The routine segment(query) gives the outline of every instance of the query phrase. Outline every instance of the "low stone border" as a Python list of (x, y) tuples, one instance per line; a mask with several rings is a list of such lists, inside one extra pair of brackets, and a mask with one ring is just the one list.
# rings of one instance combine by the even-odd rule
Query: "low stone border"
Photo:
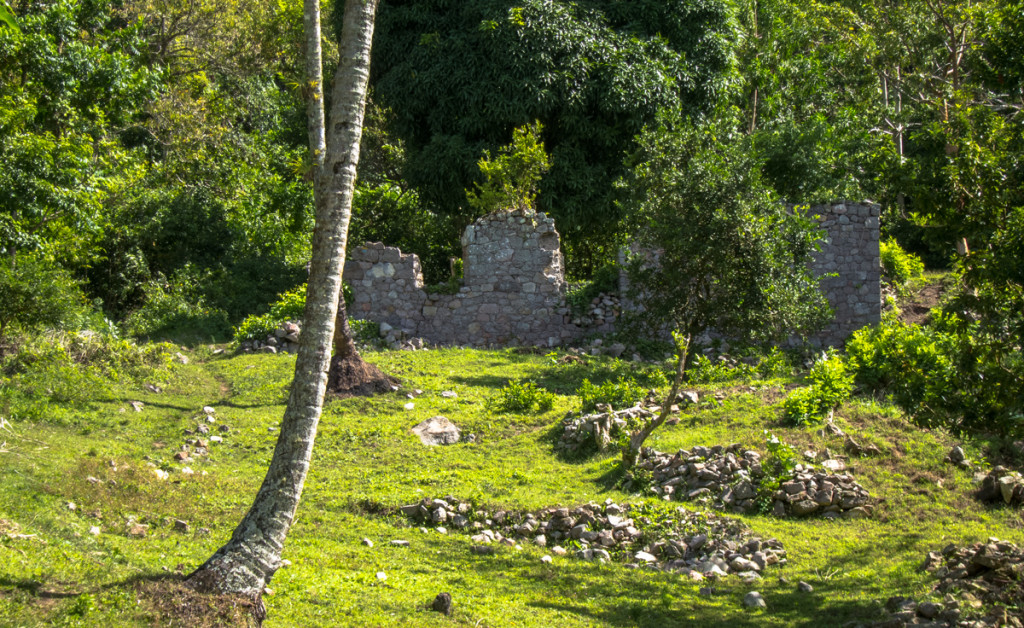
[(671, 519), (651, 519), (655, 515), (641, 505), (617, 504), (608, 499), (603, 505), (591, 503), (573, 508), (555, 507), (533, 512), (475, 510), (470, 502), (448, 496), (442, 499), (427, 498), (400, 508), (402, 513), (416, 523), (433, 526), (446, 534), (449, 526), (471, 536), (474, 554), (491, 554), (494, 546), (528, 544), (549, 548), (555, 555), (568, 555), (571, 547), (578, 559), (601, 561), (621, 560), (627, 567), (655, 569), (683, 573), (695, 581), (736, 574), (749, 583), (756, 582), (767, 567), (786, 564), (786, 551), (778, 540), (757, 538), (740, 522), (724, 516), (707, 513), (695, 513), (680, 507), (673, 510)]

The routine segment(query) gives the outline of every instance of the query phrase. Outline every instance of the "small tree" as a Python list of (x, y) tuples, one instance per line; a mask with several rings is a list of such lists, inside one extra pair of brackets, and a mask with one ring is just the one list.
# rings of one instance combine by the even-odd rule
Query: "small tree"
[(549, 170), (550, 162), (541, 137), (542, 126), (540, 121), (514, 129), (512, 143), (501, 148), (498, 155), (492, 159), (490, 152), (486, 150), (478, 165), (486, 183), (476, 185), (476, 191), (466, 191), (469, 204), (480, 216), (499, 210), (525, 210), (534, 208), (539, 183), (543, 174)]
[(643, 322), (651, 329), (671, 328), (678, 348), (676, 375), (660, 415), (632, 435), (623, 453), (624, 468), (631, 469), (647, 437), (666, 420), (688, 367), (694, 339), (711, 329), (732, 339), (761, 344), (817, 328), (829, 318), (828, 306), (807, 264), (819, 235), (811, 220), (797, 212), (788, 212), (759, 177), (760, 165), (744, 139), (733, 132), (734, 125), (722, 121), (698, 125), (661, 115), (659, 127), (642, 132), (630, 175), (620, 183), (629, 196), (625, 206), (633, 239), (643, 250), (657, 252), (653, 261), (639, 255), (629, 264), (632, 297), (643, 306)]

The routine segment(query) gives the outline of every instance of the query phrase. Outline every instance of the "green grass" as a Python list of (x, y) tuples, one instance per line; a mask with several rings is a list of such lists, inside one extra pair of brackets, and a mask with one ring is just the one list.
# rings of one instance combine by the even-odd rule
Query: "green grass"
[[(544, 355), (513, 351), (440, 350), (423, 352), (369, 352), (365, 357), (404, 381), (402, 392), (369, 398), (333, 400), (326, 405), (302, 502), (283, 554), (292, 564), (278, 572), (270, 586), (268, 626), (832, 626), (882, 618), (881, 603), (891, 595), (926, 596), (932, 580), (919, 569), (926, 551), (995, 536), (1022, 543), (1020, 511), (982, 506), (970, 497), (973, 474), (942, 462), (953, 440), (940, 432), (919, 430), (887, 405), (862, 398), (839, 408), (836, 423), (862, 444), (875, 443), (885, 455), (849, 461), (856, 477), (879, 501), (872, 519), (859, 521), (779, 520), (764, 516), (740, 517), (759, 536), (780, 538), (789, 552), (789, 564), (768, 570), (764, 581), (751, 588), (730, 577), (714, 584), (716, 595), (699, 596), (699, 585), (674, 574), (640, 571), (556, 557), (551, 566), (540, 562), (541, 548), (504, 549), (494, 556), (473, 556), (468, 537), (415, 528), (390, 509), (425, 496), (455, 495), (502, 508), (530, 509), (603, 500), (634, 501), (651, 498), (624, 494), (614, 487), (619, 462), (614, 454), (567, 462), (553, 452), (553, 428), (580, 403), (572, 394), (585, 377), (596, 383), (641, 374), (629, 363), (597, 358), (585, 364), (557, 364)], [(0, 379), (0, 413), (10, 424), (0, 431), (0, 626), (132, 626), (164, 622), (135, 587), (190, 572), (226, 541), (252, 499), (271, 456), (295, 358), (265, 355), (213, 356), (205, 350), (189, 362), (150, 373), (163, 392), (145, 391), (146, 376), (109, 380), (80, 374), (73, 389), (49, 393), (67, 372), (47, 367)], [(765, 429), (802, 450), (842, 452), (843, 438), (821, 439), (812, 428), (784, 427), (778, 405), (793, 377), (765, 381), (721, 382), (702, 392), (724, 391), (724, 402), (687, 410), (678, 425), (663, 427), (648, 443), (661, 450), (738, 442), (764, 451)], [(486, 404), (510, 381), (528, 380), (558, 395), (551, 411), (519, 414), (489, 412)], [(208, 457), (189, 464), (195, 474), (184, 475), (173, 454), (199, 422), (204, 404), (216, 407), (216, 424), (230, 427)], [(477, 436), (477, 443), (425, 449), (408, 428), (439, 413)], [(448, 618), (426, 610), (436, 593), (451, 592), (456, 611)], [(752, 588), (762, 592), (770, 608), (762, 613), (743, 610), (741, 597)], [(127, 534), (129, 520), (150, 526), (144, 539)], [(982, 460), (985, 442), (967, 442), (968, 456)], [(799, 579), (815, 585), (813, 595), (796, 593)], [(424, 390), (408, 411), (406, 391)], [(173, 519), (187, 520), (189, 532), (175, 531)], [(410, 540), (408, 548), (390, 546), (391, 539)], [(154, 467), (170, 471), (169, 480), (158, 479)], [(134, 399), (146, 404), (140, 413), (127, 404)], [(439, 396), (445, 389), (458, 393), (454, 400)]]

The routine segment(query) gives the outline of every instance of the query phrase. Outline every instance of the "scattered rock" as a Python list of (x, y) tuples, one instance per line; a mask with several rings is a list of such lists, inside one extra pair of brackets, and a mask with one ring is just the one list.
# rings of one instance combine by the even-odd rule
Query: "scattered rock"
[(94, 536), (97, 536), (101, 534), (101, 530), (100, 527), (96, 526), (91, 526), (88, 533)]
[(545, 555), (540, 558), (541, 562), (548, 564), (550, 564), (554, 561), (550, 555)]
[(411, 431), (419, 437), (422, 444), (429, 446), (442, 445), (448, 445), (458, 443), (460, 439), (460, 432), (457, 426), (444, 416), (435, 416), (420, 423), (413, 427)]
[(176, 531), (183, 532), (189, 532), (189, 525), (185, 520), (176, 519), (173, 524)]
[(437, 595), (432, 604), (431, 608), (435, 611), (447, 616), (452, 614), (452, 599), (450, 594), (446, 592), (442, 592)]
[(141, 401), (130, 401), (129, 404), (135, 412), (142, 412), (144, 405)]
[(372, 548), (374, 545), (373, 541), (368, 538), (363, 538), (361, 542), (362, 544), (363, 545)]
[(382, 581), (386, 581), (387, 579), (387, 575), (384, 571), (380, 571), (375, 573), (377, 580)]
[(453, 391), (441, 391), (440, 396), (444, 398), (453, 399), (457, 398), (458, 394)]
[(411, 543), (407, 540), (392, 540), (391, 543), (392, 546), (401, 547), (409, 547)]
[(812, 593), (814, 589), (812, 585), (804, 581), (800, 581), (797, 586), (797, 590), (802, 593)]
[(755, 591), (753, 591), (746, 594), (743, 599), (744, 606), (748, 608), (763, 609), (767, 608), (767, 605), (760, 593)]
[(982, 479), (981, 486), (976, 494), (977, 498), (985, 502), (1001, 501), (1006, 504), (1013, 506), (1024, 504), (1024, 478), (1019, 472), (1011, 471), (1002, 466), (997, 466)]

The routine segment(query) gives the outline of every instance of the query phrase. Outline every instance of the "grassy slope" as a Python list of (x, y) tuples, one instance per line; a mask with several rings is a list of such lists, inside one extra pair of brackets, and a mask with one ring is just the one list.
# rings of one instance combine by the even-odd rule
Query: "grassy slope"
[[(837, 423), (861, 443), (875, 442), (886, 455), (851, 461), (857, 478), (881, 501), (873, 520), (832, 522), (743, 517), (758, 534), (781, 538), (789, 552), (789, 566), (769, 571), (764, 583), (751, 588), (731, 579), (716, 583), (714, 597), (699, 596), (699, 585), (672, 574), (644, 572), (556, 557), (552, 565), (540, 563), (541, 549), (505, 550), (494, 556), (472, 556), (467, 538), (411, 528), (401, 519), (373, 514), (376, 504), (391, 506), (449, 493), (507, 507), (530, 508), (595, 501), (640, 499), (612, 488), (617, 460), (612, 456), (568, 463), (552, 454), (552, 428), (575, 403), (569, 395), (585, 376), (600, 379), (632, 367), (611, 361), (582, 366), (555, 365), (541, 356), (503, 352), (447, 350), (409, 353), (370, 353), (367, 357), (423, 393), (407, 411), (405, 392), (373, 398), (331, 401), (326, 408), (303, 501), (284, 554), (293, 564), (276, 574), (267, 626), (600, 626), (745, 625), (826, 626), (879, 617), (879, 603), (894, 594), (925, 595), (930, 581), (918, 568), (926, 551), (992, 536), (1023, 542), (1020, 512), (984, 508), (969, 498), (971, 475), (941, 461), (952, 441), (941, 433), (921, 431), (884, 406), (862, 400), (840, 409)], [(154, 609), (135, 595), (133, 583), (193, 569), (226, 540), (252, 498), (271, 454), (293, 362), (291, 356), (221, 357), (178, 367), (164, 378), (160, 395), (117, 384), (94, 396), (83, 386), (78, 400), (51, 404), (62, 420), (48, 421), (40, 392), (33, 420), (15, 420), (0, 436), (0, 536), (0, 626), (149, 624), (157, 621)], [(690, 415), (655, 435), (651, 444), (664, 451), (691, 445), (740, 442), (763, 450), (763, 430), (770, 429), (799, 449), (842, 451), (842, 439), (823, 440), (811, 430), (782, 427), (773, 406), (790, 380), (725, 384), (725, 403)], [(554, 410), (541, 415), (504, 415), (489, 413), (484, 403), (507, 379), (523, 377), (560, 393)], [(208, 457), (190, 465), (197, 473), (186, 477), (170, 459), (205, 404), (216, 406), (218, 422), (232, 427)], [(407, 428), (440, 413), (479, 437), (479, 443), (427, 449), (419, 445)], [(450, 619), (424, 609), (441, 590), (451, 592), (457, 610)], [(740, 600), (754, 587), (763, 593), (770, 610), (756, 613), (743, 610)], [(130, 518), (150, 525), (146, 538), (130, 538), (125, 529)], [(170, 481), (159, 480), (145, 462), (146, 457), (172, 471)], [(811, 596), (794, 592), (798, 579), (816, 586)], [(173, 530), (175, 517), (190, 522), (188, 533)], [(126, 404), (135, 398), (147, 404), (140, 414)], [(408, 548), (390, 546), (391, 539), (409, 539)], [(444, 389), (459, 393), (455, 400), (440, 397)], [(359, 543), (364, 536), (375, 541), (372, 549)]]

